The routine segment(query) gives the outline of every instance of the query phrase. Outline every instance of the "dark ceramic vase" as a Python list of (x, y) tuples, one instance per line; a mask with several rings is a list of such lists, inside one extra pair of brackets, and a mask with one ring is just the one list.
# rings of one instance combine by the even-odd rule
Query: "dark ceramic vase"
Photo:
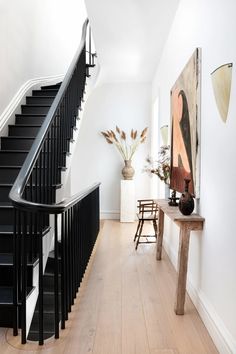
[(193, 212), (194, 208), (194, 201), (193, 197), (191, 193), (189, 193), (188, 188), (190, 180), (191, 179), (185, 179), (185, 190), (182, 194), (179, 201), (179, 208), (180, 212), (184, 215), (189, 215)]

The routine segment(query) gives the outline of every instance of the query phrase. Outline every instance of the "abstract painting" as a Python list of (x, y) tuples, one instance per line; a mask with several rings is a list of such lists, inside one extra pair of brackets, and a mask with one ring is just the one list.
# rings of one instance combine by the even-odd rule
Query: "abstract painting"
[(221, 117), (224, 123), (225, 123), (227, 119), (230, 97), (231, 90), (232, 72), (233, 63), (228, 63), (223, 65), (216, 69), (211, 73), (212, 82), (216, 103)]
[(184, 179), (186, 178), (190, 179), (189, 190), (195, 197), (199, 197), (199, 134), (200, 86), (200, 49), (197, 48), (184, 68), (182, 72), (171, 90), (171, 117), (172, 121), (171, 144), (171, 165), (170, 188), (182, 193), (185, 185)]

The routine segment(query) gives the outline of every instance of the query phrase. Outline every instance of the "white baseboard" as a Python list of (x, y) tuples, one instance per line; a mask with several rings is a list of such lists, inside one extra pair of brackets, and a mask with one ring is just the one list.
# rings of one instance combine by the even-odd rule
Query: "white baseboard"
[(62, 80), (64, 76), (65, 75), (57, 75), (55, 76), (50, 76), (38, 78), (36, 78), (29, 80), (23, 84), (14, 96), (8, 105), (2, 113), (0, 117), (0, 132), (1, 136), (7, 135), (8, 132), (7, 129), (8, 124), (14, 124), (15, 114), (20, 113), (20, 105), (25, 103), (25, 99), (26, 95), (30, 94), (32, 89), (37, 89), (42, 85), (50, 83), (55, 83)]
[[(220, 354), (236, 354), (236, 342), (225, 326), (223, 322), (216, 312), (212, 305), (208, 301), (203, 293), (196, 288), (191, 280), (191, 274), (188, 274), (187, 285), (187, 290), (189, 295), (197, 310), (209, 333)], [(163, 240), (164, 247), (171, 261), (175, 268), (177, 264), (177, 253), (172, 249), (168, 243)]]
[(100, 215), (100, 219), (104, 219), (119, 220), (120, 218), (120, 212), (116, 210), (112, 211), (109, 211), (101, 210)]

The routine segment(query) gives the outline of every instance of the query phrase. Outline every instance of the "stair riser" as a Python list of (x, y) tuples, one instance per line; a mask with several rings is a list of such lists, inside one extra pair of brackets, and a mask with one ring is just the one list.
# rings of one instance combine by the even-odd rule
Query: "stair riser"
[[(0, 169), (0, 184), (13, 184), (15, 181), (18, 174), (19, 174), (20, 168), (6, 168), (8, 167)], [(36, 182), (35, 169), (33, 172), (32, 178), (32, 182), (34, 183)], [(41, 181), (43, 181), (43, 173), (42, 171), (41, 177)], [(57, 181), (60, 185), (61, 180)], [(61, 171), (59, 174), (59, 177), (61, 177)], [(39, 180), (39, 174), (38, 176), (38, 182)]]
[(22, 114), (47, 114), (49, 110), (50, 107), (46, 106), (47, 107), (39, 106), (22, 106)]
[[(6, 266), (0, 265), (0, 286), (12, 286), (13, 282), (13, 266)], [(27, 286), (32, 286), (33, 274), (33, 269), (32, 265), (27, 267)]]
[(9, 136), (17, 136), (28, 137), (26, 136), (32, 137), (36, 137), (41, 127), (34, 127), (32, 126), (26, 127), (18, 125), (19, 126), (9, 126)]
[[(46, 331), (50, 331), (54, 332), (54, 313), (44, 313), (43, 320), (44, 330)], [(35, 312), (33, 320), (31, 325), (30, 330), (34, 331), (38, 330), (39, 326), (39, 317), (37, 312)]]
[(30, 124), (28, 125), (33, 124), (42, 125), (42, 124), (45, 119), (45, 115), (43, 116), (31, 116), (23, 115), (20, 115), (16, 116), (15, 124), (20, 125), (24, 124), (25, 125)]
[(0, 208), (0, 224), (5, 225), (12, 225), (14, 221), (14, 213), (13, 208)]
[(12, 328), (13, 326), (13, 315), (14, 311), (13, 310), (13, 306), (11, 305), (4, 305), (0, 306), (0, 327)]
[(20, 168), (9, 168), (5, 167), (7, 168), (1, 168), (0, 171), (0, 183), (5, 183), (9, 184), (14, 183), (18, 174), (19, 174)]
[(3, 166), (22, 166), (25, 159), (28, 153), (29, 152), (10, 152), (0, 151), (0, 165)]
[[(13, 208), (1, 207), (0, 210), (0, 224), (3, 225), (13, 225), (14, 223), (14, 210)], [(46, 216), (44, 225), (41, 226), (45, 227), (49, 225), (49, 223), (48, 216), (47, 218)]]
[[(20, 151), (0, 151), (0, 166), (21, 166), (23, 165), (24, 161), (28, 154), (28, 152), (24, 152), (19, 150)], [(63, 162), (62, 166), (65, 166), (66, 156), (66, 154), (63, 155), (62, 164)], [(46, 168), (47, 166), (47, 155), (46, 155), (44, 160), (45, 166)]]
[[(13, 305), (0, 305), (0, 327), (11, 328), (13, 328), (13, 316), (14, 314)], [(21, 305), (22, 304), (18, 305), (18, 319), (19, 323), (18, 325), (20, 329), (21, 327)]]
[(44, 86), (41, 86), (42, 91), (43, 90), (47, 90), (56, 89), (58, 91), (61, 85), (61, 82), (60, 84), (56, 84)]
[(13, 234), (0, 234), (0, 253), (9, 253), (13, 252)]
[[(37, 96), (35, 97), (27, 97), (26, 100), (26, 104), (46, 104), (51, 105), (54, 99), (54, 97), (50, 98), (52, 97), (41, 96)], [(50, 96), (50, 94), (47, 95)]]
[[(28, 335), (27, 340), (29, 340), (33, 342), (37, 342), (39, 341), (38, 328), (37, 331), (34, 332), (30, 332)], [(44, 334), (43, 336), (44, 340), (47, 339), (48, 339), (55, 336), (54, 330), (53, 332), (45, 332), (44, 330)]]
[[(47, 269), (48, 273), (52, 273), (53, 275), (54, 271), (54, 258), (49, 257), (47, 261)], [(59, 259), (59, 273), (61, 273), (61, 259)]]
[[(8, 202), (10, 201), (9, 196), (10, 191), (12, 187), (13, 186), (1, 186), (0, 184), (0, 202)], [(34, 201), (35, 199), (35, 188), (33, 187), (31, 191), (30, 188), (27, 188), (27, 199), (32, 197)], [(39, 200), (39, 193), (42, 195), (47, 195), (48, 191), (47, 192), (46, 186), (44, 191), (42, 187), (41, 188), (41, 194), (38, 188), (38, 196), (37, 200)], [(55, 186), (53, 189), (53, 201), (55, 201)]]
[(34, 95), (32, 96), (53, 96), (55, 97), (58, 91), (59, 90), (55, 90), (51, 89), (52, 90), (33, 90), (32, 94)]
[(0, 202), (8, 202), (10, 201), (8, 195), (9, 197), (9, 193), (11, 189), (11, 187), (5, 186), (0, 186)]
[[(23, 135), (21, 139), (21, 137), (16, 138), (12, 137), (11, 138), (7, 137), (2, 137), (1, 140), (1, 149), (4, 150), (12, 150), (23, 151), (30, 150), (35, 138), (24, 138)], [(69, 149), (69, 142), (68, 140), (67, 147), (67, 152)], [(45, 150), (46, 152), (47, 150), (47, 145)], [(51, 143), (51, 138), (50, 140), (50, 145)], [(48, 150), (51, 151), (51, 149)]]
[[(43, 299), (44, 309), (45, 312), (49, 312), (54, 311), (54, 296), (53, 292), (49, 293), (44, 293)], [(59, 308), (60, 310), (61, 299), (61, 295), (59, 292)], [(39, 304), (37, 301), (36, 308), (36, 312), (37, 310), (38, 312)]]
[[(52, 291), (53, 293), (54, 289), (54, 277), (52, 276), (44, 275), (43, 280), (43, 284), (45, 292), (46, 291)], [(61, 277), (58, 278), (58, 284), (60, 290), (61, 284)]]
[(30, 139), (13, 139), (15, 138), (10, 139), (6, 137), (4, 138), (5, 137), (1, 138), (1, 148), (4, 150), (30, 150), (31, 147), (35, 139), (34, 138)]

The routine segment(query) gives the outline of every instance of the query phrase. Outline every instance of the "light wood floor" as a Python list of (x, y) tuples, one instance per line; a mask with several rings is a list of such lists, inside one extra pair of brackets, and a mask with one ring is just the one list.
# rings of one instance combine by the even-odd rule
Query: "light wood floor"
[(173, 309), (174, 303), (176, 273), (165, 253), (162, 261), (156, 262), (155, 257), (155, 244), (139, 246), (138, 251), (134, 250), (133, 236), (135, 231), (136, 224), (122, 224), (117, 221), (105, 221), (102, 226), (99, 238), (81, 289), (80, 294), (77, 298), (65, 330), (61, 332), (61, 338), (47, 343), (43, 348), (33, 344), (19, 345), (19, 337), (12, 337), (12, 330), (0, 329), (0, 354), (26, 353), (69, 354), (159, 354), (209, 354), (218, 353), (208, 333), (189, 298), (186, 299), (186, 312), (184, 316), (176, 316)]

